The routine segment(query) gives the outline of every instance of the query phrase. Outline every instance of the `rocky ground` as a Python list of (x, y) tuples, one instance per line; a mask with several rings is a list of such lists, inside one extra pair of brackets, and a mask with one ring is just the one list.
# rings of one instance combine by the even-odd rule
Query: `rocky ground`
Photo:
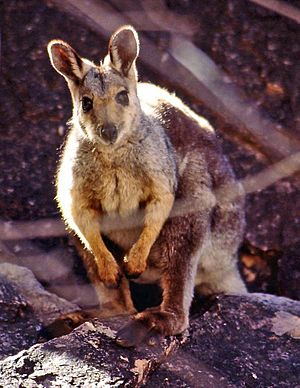
[[(116, 331), (124, 322), (124, 318), (117, 318), (106, 321), (93, 320), (82, 325), (70, 334), (41, 344), (37, 344), (40, 324), (45, 322), (53, 296), (42, 291), (38, 282), (31, 281), (31, 296), (19, 287), (17, 291), (8, 274), (8, 281), (0, 277), (0, 298), (1, 310), (0, 333), (3, 346), (0, 352), (0, 387), (141, 387), (213, 387), (298, 387), (300, 375), (300, 352), (299, 348), (300, 328), (300, 303), (287, 298), (263, 294), (251, 294), (247, 296), (224, 296), (215, 298), (203, 315), (203, 306), (195, 302), (189, 332), (177, 337), (172, 337), (158, 343), (140, 347), (135, 351), (118, 347), (114, 340)], [(72, 307), (59, 299), (57, 306), (55, 313), (66, 311)], [(33, 311), (35, 293), (41, 297), (38, 311), (42, 311), (37, 320), (37, 311)], [(4, 264), (0, 267), (1, 273), (8, 273), (16, 268), (7, 268), (12, 265)], [(17, 269), (20, 277), (28, 275), (28, 270), (23, 268), (24, 273)]]
[[(12, 0), (0, 3), (2, 38), (0, 93), (0, 231), (0, 334), (2, 344), (0, 386), (25, 387), (62, 386), (146, 386), (219, 387), (296, 387), (300, 380), (299, 328), (300, 272), (300, 209), (299, 140), (300, 80), (299, 76), (300, 28), (297, 22), (247, 0), (161, 1), (65, 1)], [(115, 28), (124, 23), (131, 23), (140, 31), (142, 47), (138, 67), (141, 80), (150, 80), (177, 92), (197, 112), (206, 116), (215, 127), (239, 179), (243, 179), (248, 190), (246, 208), (247, 228), (244, 242), (240, 252), (240, 268), (250, 291), (270, 293), (275, 296), (222, 297), (206, 302), (204, 308), (196, 301), (193, 309), (190, 336), (170, 339), (159, 348), (142, 350), (138, 353), (119, 349), (113, 344), (111, 331), (119, 322), (93, 322), (77, 329), (68, 336), (30, 347), (38, 342), (40, 328), (64, 312), (95, 303), (95, 296), (84, 275), (84, 270), (71, 242), (63, 234), (54, 200), (54, 175), (60, 148), (67, 130), (65, 124), (71, 113), (70, 99), (63, 79), (54, 72), (47, 57), (46, 46), (49, 39), (58, 38), (66, 40), (82, 55), (97, 61), (105, 54), (108, 36)], [(179, 38), (192, 44), (192, 53), (210, 66), (193, 70), (184, 60)], [(298, 1), (281, 1), (283, 5), (295, 7), (293, 16), (299, 15), (300, 9)], [(48, 236), (38, 222), (51, 222)], [(107, 356), (114, 357), (110, 364), (119, 366), (113, 372), (107, 362)]]

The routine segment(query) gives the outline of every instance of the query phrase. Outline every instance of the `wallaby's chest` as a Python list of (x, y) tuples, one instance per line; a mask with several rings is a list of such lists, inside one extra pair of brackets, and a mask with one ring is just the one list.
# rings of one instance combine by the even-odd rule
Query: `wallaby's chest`
[(97, 192), (95, 194), (96, 199), (100, 201), (102, 210), (107, 213), (118, 213), (122, 215), (126, 215), (131, 213), (135, 210), (139, 208), (141, 202), (145, 201), (147, 194), (147, 187), (145, 187), (141, 178), (141, 177), (131, 174), (127, 169), (119, 168), (115, 170), (103, 171), (99, 180)]
[(145, 176), (142, 171), (142, 166), (139, 170), (134, 166), (130, 166), (130, 162), (104, 164), (99, 161), (93, 165), (90, 165), (90, 169), (81, 172), (76, 178), (82, 194), (88, 201), (91, 207), (98, 209), (107, 214), (115, 213), (124, 216), (131, 214), (134, 210), (139, 209), (141, 203), (146, 201), (149, 196), (149, 185)]

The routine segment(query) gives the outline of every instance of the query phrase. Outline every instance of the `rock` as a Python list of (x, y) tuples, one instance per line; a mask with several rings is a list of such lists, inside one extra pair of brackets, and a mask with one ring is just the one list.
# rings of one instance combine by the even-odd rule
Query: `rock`
[(282, 294), (288, 297), (295, 299), (300, 300), (300, 240), (298, 243), (292, 246), (285, 249), (283, 254), (279, 261), (278, 266), (278, 278), (279, 288)]
[[(82, 325), (70, 334), (30, 348), (0, 362), (0, 385), (12, 387), (41, 387), (45, 386), (104, 387), (114, 386), (135, 387), (145, 386), (150, 387), (225, 387), (296, 387), (300, 377), (300, 355), (299, 340), (281, 328), (287, 323), (279, 320), (283, 318), (289, 322), (289, 327), (299, 323), (300, 303), (291, 299), (263, 294), (251, 294), (242, 296), (218, 296), (205, 313), (196, 312), (192, 317), (189, 332), (189, 337), (183, 336), (168, 338), (155, 346), (147, 345), (134, 350), (121, 348), (114, 343), (115, 329), (124, 324), (124, 318), (119, 317), (101, 322), (95, 319)], [(200, 312), (201, 306), (196, 306)]]
[[(0, 263), (5, 262), (22, 266), (31, 270), (39, 282), (50, 292), (56, 294), (62, 298), (68, 300), (85, 308), (95, 306), (98, 302), (93, 288), (87, 281), (83, 275), (84, 271), (82, 262), (76, 253), (75, 248), (71, 245), (72, 241), (67, 242), (67, 239), (55, 238), (45, 238), (32, 240), (24, 239), (20, 240), (0, 241)], [(30, 222), (34, 227), (34, 221)]]
[(287, 312), (281, 311), (277, 312), (276, 311), (276, 316), (272, 319), (273, 323), (272, 330), (275, 334), (280, 336), (286, 334), (290, 335), (291, 337), (296, 339), (300, 339), (300, 317), (294, 315)]
[(37, 342), (38, 335), (41, 325), (37, 318), (35, 316), (28, 302), (18, 291), (15, 286), (10, 283), (3, 275), (0, 275), (0, 341), (1, 345), (0, 350), (0, 359), (4, 358), (32, 345)]
[(155, 349), (147, 348), (135, 351), (119, 347), (114, 343), (115, 332), (112, 328), (123, 323), (122, 318), (110, 320), (110, 326), (97, 320), (82, 325), (70, 334), (33, 347), (7, 359), (0, 363), (0, 385), (5, 384), (10, 387), (70, 386), (75, 387), (138, 387), (147, 381), (150, 372), (157, 368), (165, 354), (172, 352), (179, 344), (179, 340), (174, 338), (168, 341), (164, 340), (161, 346)]
[(29, 269), (19, 266), (7, 263), (0, 263), (0, 339), (1, 343), (0, 354), (0, 358), (4, 358), (30, 346), (37, 343), (42, 326), (50, 323), (62, 314), (79, 309), (77, 305), (71, 303), (57, 296), (46, 291), (36, 279)]
[(31, 271), (27, 268), (7, 263), (0, 263), (0, 274), (10, 282), (10, 286), (13, 285), (22, 296), (28, 305), (30, 305), (35, 315), (43, 324), (47, 325), (62, 314), (69, 312), (74, 311), (79, 309), (78, 305), (69, 302), (57, 296), (46, 291), (36, 279)]
[[(294, 387), (299, 383), (300, 373), (300, 354), (299, 341), (287, 334), (280, 336), (274, 334), (273, 325), (273, 319), (278, 311), (284, 311), (296, 316), (300, 316), (300, 303), (289, 299), (265, 294), (250, 294), (246, 296), (224, 296), (218, 297), (210, 309), (202, 316), (195, 316), (192, 321), (190, 329), (191, 335), (190, 341), (180, 349), (185, 359), (192, 359), (195, 365), (199, 363), (201, 371), (202, 365), (211, 370), (211, 375), (215, 377), (224, 378), (223, 383), (229, 382), (229, 386), (240, 387)], [(210, 386), (206, 384), (193, 385), (198, 380), (191, 380), (192, 384), (187, 381), (188, 386)]]
[(281, 180), (270, 186), (264, 190), (252, 194), (248, 196), (246, 207), (247, 221), (246, 238), (252, 245), (264, 250), (273, 249), (282, 250), (289, 246), (299, 243), (300, 227), (299, 215), (300, 203), (299, 189), (300, 187), (300, 176), (296, 176)]
[[(299, 300), (300, 300), (299, 282), (300, 276), (299, 257), (300, 237), (300, 221), (299, 217), (300, 201), (299, 189), (300, 187), (300, 176), (296, 174), (295, 176), (285, 179), (279, 181), (262, 191), (250, 194), (247, 198), (246, 205), (246, 219), (247, 223), (246, 232), (246, 239), (244, 245), (243, 250), (249, 251), (253, 250), (257, 258), (256, 264), (264, 264), (260, 268), (256, 268), (257, 275), (254, 279), (256, 283), (256, 291), (269, 292)], [(253, 286), (248, 289), (253, 290)]]

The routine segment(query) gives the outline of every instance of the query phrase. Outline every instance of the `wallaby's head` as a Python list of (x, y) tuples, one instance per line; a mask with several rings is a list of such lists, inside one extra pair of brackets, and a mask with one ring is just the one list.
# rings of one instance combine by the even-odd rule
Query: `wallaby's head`
[(136, 31), (130, 26), (123, 26), (111, 36), (108, 49), (108, 54), (102, 63), (98, 66), (86, 59), (79, 56), (71, 46), (60, 40), (53, 40), (48, 45), (48, 51), (52, 65), (67, 81), (73, 99), (73, 122), (90, 141), (106, 146), (119, 143), (130, 134), (139, 118), (140, 107), (137, 95), (137, 75), (135, 63), (139, 50), (139, 43)]

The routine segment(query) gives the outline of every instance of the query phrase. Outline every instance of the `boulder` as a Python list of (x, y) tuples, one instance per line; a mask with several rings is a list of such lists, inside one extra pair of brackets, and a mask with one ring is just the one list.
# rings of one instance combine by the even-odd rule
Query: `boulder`
[(0, 341), (1, 345), (0, 350), (0, 357), (1, 359), (28, 348), (39, 340), (39, 334), (43, 326), (50, 323), (62, 314), (76, 310), (80, 307), (46, 291), (36, 279), (29, 269), (19, 266), (7, 263), (0, 263)]
[(12, 284), (2, 275), (0, 275), (0, 341), (1, 345), (0, 350), (0, 359), (4, 358), (32, 345), (37, 342), (38, 333), (41, 327), (41, 324), (35, 316), (28, 302), (18, 291), (16, 287)]
[(272, 296), (265, 294), (251, 294), (243, 296), (220, 296), (211, 301), (209, 309), (203, 314), (202, 307), (196, 303), (188, 334), (169, 338), (133, 349), (126, 349), (116, 346), (114, 339), (116, 329), (124, 323), (125, 318), (120, 317), (104, 321), (94, 320), (81, 325), (70, 334), (32, 347), (0, 362), (0, 385), (12, 387), (52, 387), (56, 386), (97, 387), (121, 386), (134, 387), (146, 386), (181, 387), (296, 387), (300, 378), (300, 349), (299, 345), (300, 329), (300, 303), (287, 298)]
[(278, 278), (279, 288), (282, 294), (290, 298), (300, 300), (300, 241), (296, 244), (286, 248), (282, 256), (279, 261), (278, 268), (279, 266), (278, 274)]
[[(45, 290), (41, 284), (37, 280), (31, 271), (27, 268), (8, 263), (0, 263), (0, 274), (5, 280), (7, 287), (14, 289), (23, 304), (30, 306), (36, 318), (42, 323), (46, 325), (55, 320), (59, 316), (65, 313), (71, 312), (79, 309), (78, 305), (67, 301)], [(13, 308), (14, 306), (9, 299), (5, 303)]]

